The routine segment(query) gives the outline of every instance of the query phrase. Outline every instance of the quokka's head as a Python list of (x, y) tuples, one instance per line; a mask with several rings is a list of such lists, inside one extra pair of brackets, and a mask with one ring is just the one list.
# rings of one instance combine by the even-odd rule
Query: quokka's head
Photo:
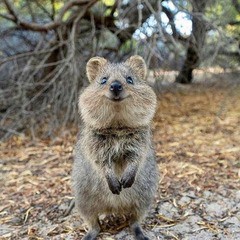
[(154, 115), (156, 106), (156, 96), (152, 89), (147, 84), (145, 80), (147, 70), (145, 62), (142, 57), (137, 55), (130, 57), (127, 61), (117, 64), (108, 62), (105, 58), (98, 57), (94, 57), (89, 60), (86, 68), (87, 76), (91, 84), (84, 90), (79, 99), (79, 108), (84, 122), (92, 127), (100, 129), (102, 128), (117, 127), (137, 127), (149, 125)]

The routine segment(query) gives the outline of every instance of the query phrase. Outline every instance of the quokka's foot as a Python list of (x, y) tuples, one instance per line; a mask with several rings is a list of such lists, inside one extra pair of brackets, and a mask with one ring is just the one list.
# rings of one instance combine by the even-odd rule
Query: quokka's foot
[(82, 239), (83, 240), (96, 240), (98, 235), (100, 231), (100, 227), (98, 223), (91, 225), (95, 227), (90, 228), (90, 229)]
[(92, 237), (90, 234), (86, 234), (83, 238), (82, 240), (96, 240), (96, 237)]
[(146, 236), (145, 236), (139, 224), (135, 224), (133, 225), (132, 226), (133, 233), (134, 235), (136, 240), (151, 240)]
[(97, 234), (91, 231), (89, 231), (83, 238), (82, 240), (96, 240), (97, 238)]

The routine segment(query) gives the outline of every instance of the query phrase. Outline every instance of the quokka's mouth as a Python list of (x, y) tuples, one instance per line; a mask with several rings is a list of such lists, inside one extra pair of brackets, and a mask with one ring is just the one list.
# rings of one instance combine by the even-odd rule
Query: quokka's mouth
[(109, 100), (115, 102), (120, 102), (124, 100), (130, 96), (120, 97), (122, 96), (114, 96), (108, 97), (110, 96), (104, 96)]
[(113, 97), (108, 99), (114, 102), (120, 102), (124, 100), (126, 98), (117, 97)]

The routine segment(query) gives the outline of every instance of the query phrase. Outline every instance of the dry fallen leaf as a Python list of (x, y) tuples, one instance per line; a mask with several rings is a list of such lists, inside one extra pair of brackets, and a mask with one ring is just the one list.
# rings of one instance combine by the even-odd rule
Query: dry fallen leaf
[[(229, 100), (226, 104), (223, 100), (227, 89), (218, 89), (212, 88), (201, 91), (193, 87), (186, 93), (176, 92), (170, 90), (160, 96), (159, 107), (153, 124), (154, 132), (153, 136), (155, 144), (158, 167), (161, 173), (159, 184), (159, 193), (156, 197), (157, 201), (168, 199), (181, 214), (178, 218), (170, 217), (158, 213), (146, 221), (145, 228), (158, 227), (162, 229), (167, 229), (181, 222), (189, 213), (180, 212), (185, 205), (180, 205), (176, 199), (178, 195), (190, 189), (199, 192), (206, 190), (215, 190), (220, 186), (226, 189), (240, 189), (240, 166), (239, 162), (240, 156), (240, 99), (238, 94), (229, 96)], [(59, 136), (55, 141), (36, 139), (33, 144), (29, 136), (21, 137), (13, 137), (5, 142), (1, 142), (0, 160), (0, 187), (1, 191), (0, 200), (1, 204), (0, 211), (0, 223), (9, 225), (14, 231), (5, 235), (12, 239), (23, 239), (27, 237), (31, 239), (45, 239), (53, 236), (60, 239), (65, 239), (65, 234), (71, 235), (71, 239), (80, 239), (85, 234), (86, 230), (79, 217), (75, 215), (64, 217), (64, 213), (72, 199), (71, 182), (71, 170), (73, 159), (72, 151), (76, 140), (76, 134)], [(115, 233), (127, 227), (126, 220), (122, 218), (115, 226), (112, 221), (103, 221), (103, 228), (109, 233)], [(217, 226), (204, 221), (199, 223), (199, 230), (206, 229), (214, 233), (218, 231)], [(113, 239), (112, 237), (103, 233), (99, 239)], [(173, 239), (182, 239), (172, 234), (167, 237)], [(216, 220), (222, 222), (228, 219), (225, 216)], [(224, 104), (224, 112), (220, 113), (221, 105)], [(77, 132), (74, 126), (71, 131)]]

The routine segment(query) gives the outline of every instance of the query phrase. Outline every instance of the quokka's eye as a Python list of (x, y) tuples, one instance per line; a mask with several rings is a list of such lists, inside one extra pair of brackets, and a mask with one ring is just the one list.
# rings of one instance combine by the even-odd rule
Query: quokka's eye
[(105, 78), (104, 76), (101, 80), (101, 84), (104, 85), (102, 84), (106, 84), (107, 80), (106, 76)]
[(128, 76), (126, 79), (126, 80), (128, 84), (133, 84), (133, 80), (132, 77)]

